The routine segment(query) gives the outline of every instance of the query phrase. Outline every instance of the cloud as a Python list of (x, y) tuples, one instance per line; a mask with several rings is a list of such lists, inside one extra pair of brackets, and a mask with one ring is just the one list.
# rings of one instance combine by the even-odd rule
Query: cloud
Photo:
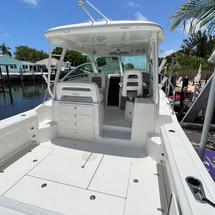
[(136, 12), (138, 13), (134, 13), (136, 14), (134, 15), (136, 19), (137, 20), (142, 21), (146, 21), (147, 19), (147, 17), (146, 17), (139, 12)]
[(132, 1), (127, 1), (127, 6), (130, 7), (135, 7), (136, 8), (141, 6), (139, 4)]
[(33, 6), (37, 6), (39, 2), (39, 0), (22, 0), (23, 2), (29, 4)]

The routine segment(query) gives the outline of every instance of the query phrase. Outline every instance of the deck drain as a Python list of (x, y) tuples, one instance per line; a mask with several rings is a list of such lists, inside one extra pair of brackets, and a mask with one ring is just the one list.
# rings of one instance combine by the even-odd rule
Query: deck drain
[(40, 186), (43, 188), (47, 187), (47, 184), (45, 183)]
[(134, 179), (133, 182), (135, 183), (139, 183), (139, 180), (138, 179)]
[(95, 200), (96, 198), (96, 196), (95, 195), (91, 195), (90, 198), (90, 200)]
[(36, 159), (34, 160), (33, 161), (33, 162), (37, 162), (39, 160)]

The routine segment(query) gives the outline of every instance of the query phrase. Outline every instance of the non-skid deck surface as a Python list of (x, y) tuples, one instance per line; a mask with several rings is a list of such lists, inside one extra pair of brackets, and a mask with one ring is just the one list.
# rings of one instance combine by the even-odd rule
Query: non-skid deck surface
[(131, 128), (131, 122), (125, 119), (125, 111), (123, 110), (121, 110), (117, 108), (105, 108), (105, 119), (104, 124), (106, 125), (117, 126)]
[[(53, 211), (64, 214), (72, 214), (81, 215), (85, 214), (112, 215), (123, 215), (162, 214), (161, 209), (157, 167), (156, 163), (151, 158), (139, 153), (135, 153), (133, 149), (128, 147), (123, 149), (120, 155), (126, 155), (126, 157), (122, 156), (116, 156), (118, 148), (112, 150), (105, 146), (103, 151), (94, 143), (73, 141), (64, 139), (58, 139), (52, 142), (49, 141), (38, 146), (9, 166), (0, 173), (0, 194), (24, 203), (41, 207)], [(96, 148), (96, 153), (89, 152)], [(82, 150), (84, 149), (92, 149), (90, 150)]]

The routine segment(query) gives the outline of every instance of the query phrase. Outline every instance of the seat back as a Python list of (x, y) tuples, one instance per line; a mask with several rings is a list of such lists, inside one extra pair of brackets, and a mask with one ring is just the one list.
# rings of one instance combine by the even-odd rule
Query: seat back
[(106, 85), (106, 74), (104, 73), (90, 73), (89, 75), (88, 73), (89, 82), (93, 82), (96, 83), (99, 89), (99, 90), (104, 89), (105, 89)]
[(122, 96), (125, 97), (141, 97), (143, 92), (143, 86), (142, 81), (143, 83), (142, 73), (138, 70), (126, 70), (123, 77), (122, 90)]
[(74, 102), (85, 102), (89, 103), (90, 102), (97, 103), (101, 101), (101, 98), (99, 93), (98, 86), (94, 83), (93, 82), (89, 83), (65, 82), (59, 82), (57, 85), (57, 100), (69, 101)]

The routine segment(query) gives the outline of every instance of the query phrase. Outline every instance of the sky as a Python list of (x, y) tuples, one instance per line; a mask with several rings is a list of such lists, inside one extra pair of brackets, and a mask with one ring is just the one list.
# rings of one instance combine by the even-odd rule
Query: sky
[[(78, 0), (1, 0), (0, 27), (0, 44), (4, 43), (11, 48), (11, 52), (14, 53), (15, 47), (23, 45), (40, 50), (42, 50), (48, 53), (49, 47), (49, 42), (44, 35), (45, 31), (51, 28), (63, 25), (88, 22), (89, 18), (83, 10), (78, 5)], [(170, 31), (169, 29), (171, 25), (170, 16), (176, 13), (179, 8), (189, 0), (110, 0), (89, 0), (95, 6), (107, 17), (111, 20), (145, 20), (158, 23), (164, 29), (165, 39), (159, 48), (163, 51), (160, 57), (166, 56), (180, 49), (180, 47), (183, 43), (183, 39), (185, 39), (189, 36), (183, 32), (182, 27), (178, 27), (175, 31)], [(83, 0), (84, 4), (96, 21), (102, 19), (102, 17), (94, 12)]]

